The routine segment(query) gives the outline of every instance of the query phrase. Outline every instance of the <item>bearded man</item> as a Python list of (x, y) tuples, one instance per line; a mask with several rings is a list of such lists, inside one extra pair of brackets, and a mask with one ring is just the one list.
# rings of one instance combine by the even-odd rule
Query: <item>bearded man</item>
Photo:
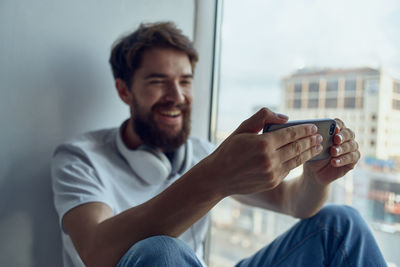
[[(118, 40), (112, 50), (110, 61), (119, 98), (130, 107), (130, 117), (118, 128), (89, 132), (60, 145), (55, 152), (52, 165), (54, 199), (62, 230), (65, 266), (204, 266), (203, 244), (209, 223), (209, 211), (224, 198), (230, 196), (245, 204), (275, 211), (303, 219), (286, 233), (249, 258), (240, 261), (236, 266), (385, 266), (384, 260), (366, 224), (353, 208), (341, 206), (322, 207), (328, 195), (330, 183), (340, 178), (355, 166), (360, 156), (353, 132), (339, 119), (330, 159), (316, 162), (306, 162), (322, 151), (321, 138), (313, 124), (299, 125), (268, 133), (258, 134), (267, 123), (285, 123), (288, 118), (264, 108), (245, 121), (216, 150), (208, 141), (189, 137), (193, 87), (193, 74), (198, 55), (189, 39), (171, 23), (141, 24), (136, 31)], [(284, 179), (292, 169), (303, 164), (304, 172), (299, 178), (288, 180)]]

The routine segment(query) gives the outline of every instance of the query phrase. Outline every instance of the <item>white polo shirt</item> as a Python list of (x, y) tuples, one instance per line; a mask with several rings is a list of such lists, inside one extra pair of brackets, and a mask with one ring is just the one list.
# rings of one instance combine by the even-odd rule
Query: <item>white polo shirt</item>
[[(102, 202), (109, 206), (116, 215), (132, 207), (142, 204), (161, 192), (178, 179), (179, 175), (173, 176), (161, 184), (153, 185), (147, 183), (138, 177), (127, 161), (129, 154), (128, 149), (118, 149), (117, 138), (121, 138), (119, 128), (114, 128), (86, 133), (59, 146), (55, 151), (52, 163), (52, 177), (55, 206), (59, 216), (60, 225), (65, 213), (77, 206), (90, 202)], [(209, 223), (209, 213), (188, 229), (179, 238), (187, 243), (194, 250), (199, 259), (203, 260), (203, 244)], [(75, 249), (69, 236), (62, 229), (63, 255), (64, 267), (80, 267), (84, 265)], [(192, 145), (191, 167), (198, 163), (201, 159), (210, 154), (214, 147), (211, 143), (195, 138), (188, 138)]]

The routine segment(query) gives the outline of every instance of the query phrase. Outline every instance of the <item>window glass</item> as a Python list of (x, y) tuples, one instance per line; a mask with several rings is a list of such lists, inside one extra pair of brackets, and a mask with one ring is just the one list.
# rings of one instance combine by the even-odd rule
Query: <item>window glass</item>
[(355, 92), (356, 90), (356, 80), (354, 79), (350, 79), (349, 81), (349, 79), (345, 81), (345, 91), (348, 92)]
[(357, 85), (357, 81), (354, 79), (346, 79), (345, 82), (345, 97), (355, 97), (356, 95)]
[(302, 85), (301, 83), (297, 83), (294, 85), (294, 89), (295, 97), (301, 97), (302, 89)]
[(333, 97), (337, 97), (338, 93), (338, 80), (332, 80), (327, 82), (326, 92), (326, 96), (331, 98)]
[(312, 98), (313, 99), (309, 99), (308, 102), (308, 108), (318, 108), (318, 99)]
[(392, 108), (396, 110), (400, 110), (400, 100), (393, 99), (392, 101), (393, 105), (392, 103)]
[(297, 109), (301, 108), (301, 99), (294, 99), (294, 101), (293, 108)]
[(318, 97), (319, 89), (319, 83), (317, 82), (311, 82), (309, 85), (309, 93), (310, 95)]
[(400, 94), (400, 82), (394, 82), (393, 85), (393, 92), (397, 94)]
[(337, 98), (326, 98), (326, 103), (325, 105), (327, 105), (324, 107), (329, 108), (337, 108)]
[[(218, 83), (217, 122), (211, 135), (214, 142), (219, 145), (240, 123), (262, 107), (267, 107), (275, 111), (289, 115), (290, 120), (318, 118), (322, 117), (341, 118), (356, 134), (363, 157), (352, 172), (332, 184), (329, 203), (349, 204), (359, 210), (371, 228), (388, 262), (400, 266), (400, 254), (397, 249), (400, 242), (400, 224), (398, 204), (400, 174), (400, 144), (398, 137), (400, 130), (396, 123), (386, 127), (379, 127), (381, 118), (389, 117), (397, 122), (400, 117), (400, 100), (395, 93), (400, 91), (398, 85), (400, 69), (400, 1), (386, 0), (325, 1), (297, 0), (274, 1), (270, 0), (231, 0), (223, 2), (221, 16), (221, 46), (217, 54), (219, 72)], [(213, 211), (212, 237), (210, 260), (211, 266), (233, 266), (240, 260), (251, 255), (292, 226), (296, 219), (276, 213), (247, 207), (226, 197)], [(302, 174), (302, 168), (297, 168), (290, 173), (290, 178)], [(385, 100), (379, 101), (381, 95), (386, 96)], [(386, 94), (377, 94), (382, 89)], [(372, 127), (376, 130), (371, 134)]]
[(354, 97), (345, 97), (344, 100), (344, 108), (349, 109), (347, 108), (355, 109), (356, 105), (356, 98)]

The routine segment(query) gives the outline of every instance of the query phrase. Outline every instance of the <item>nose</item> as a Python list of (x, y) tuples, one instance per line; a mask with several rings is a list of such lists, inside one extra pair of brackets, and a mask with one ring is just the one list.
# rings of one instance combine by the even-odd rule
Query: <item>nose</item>
[(185, 97), (183, 89), (180, 85), (179, 82), (171, 82), (168, 87), (167, 90), (166, 95), (166, 99), (174, 102), (181, 103), (185, 101)]

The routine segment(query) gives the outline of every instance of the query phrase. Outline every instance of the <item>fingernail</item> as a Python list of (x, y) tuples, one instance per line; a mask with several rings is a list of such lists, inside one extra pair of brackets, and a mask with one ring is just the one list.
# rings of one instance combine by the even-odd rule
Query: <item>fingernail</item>
[(335, 159), (335, 164), (338, 165), (339, 165), (341, 161), (339, 160), (341, 159)]
[(285, 114), (276, 113), (276, 116), (281, 119), (288, 119), (288, 116), (284, 115)]
[(315, 149), (316, 151), (318, 153), (322, 151), (322, 145), (318, 145), (318, 147), (317, 145)]
[(318, 135), (317, 138), (317, 142), (320, 143), (323, 141), (323, 137), (320, 135)]
[(313, 125), (311, 129), (312, 133), (316, 133), (318, 130), (317, 126), (315, 125)]
[(341, 148), (339, 147), (334, 148), (336, 149), (336, 154), (340, 154), (341, 150)]
[(343, 140), (343, 136), (340, 134), (338, 134), (339, 140), (340, 138), (340, 144)]

